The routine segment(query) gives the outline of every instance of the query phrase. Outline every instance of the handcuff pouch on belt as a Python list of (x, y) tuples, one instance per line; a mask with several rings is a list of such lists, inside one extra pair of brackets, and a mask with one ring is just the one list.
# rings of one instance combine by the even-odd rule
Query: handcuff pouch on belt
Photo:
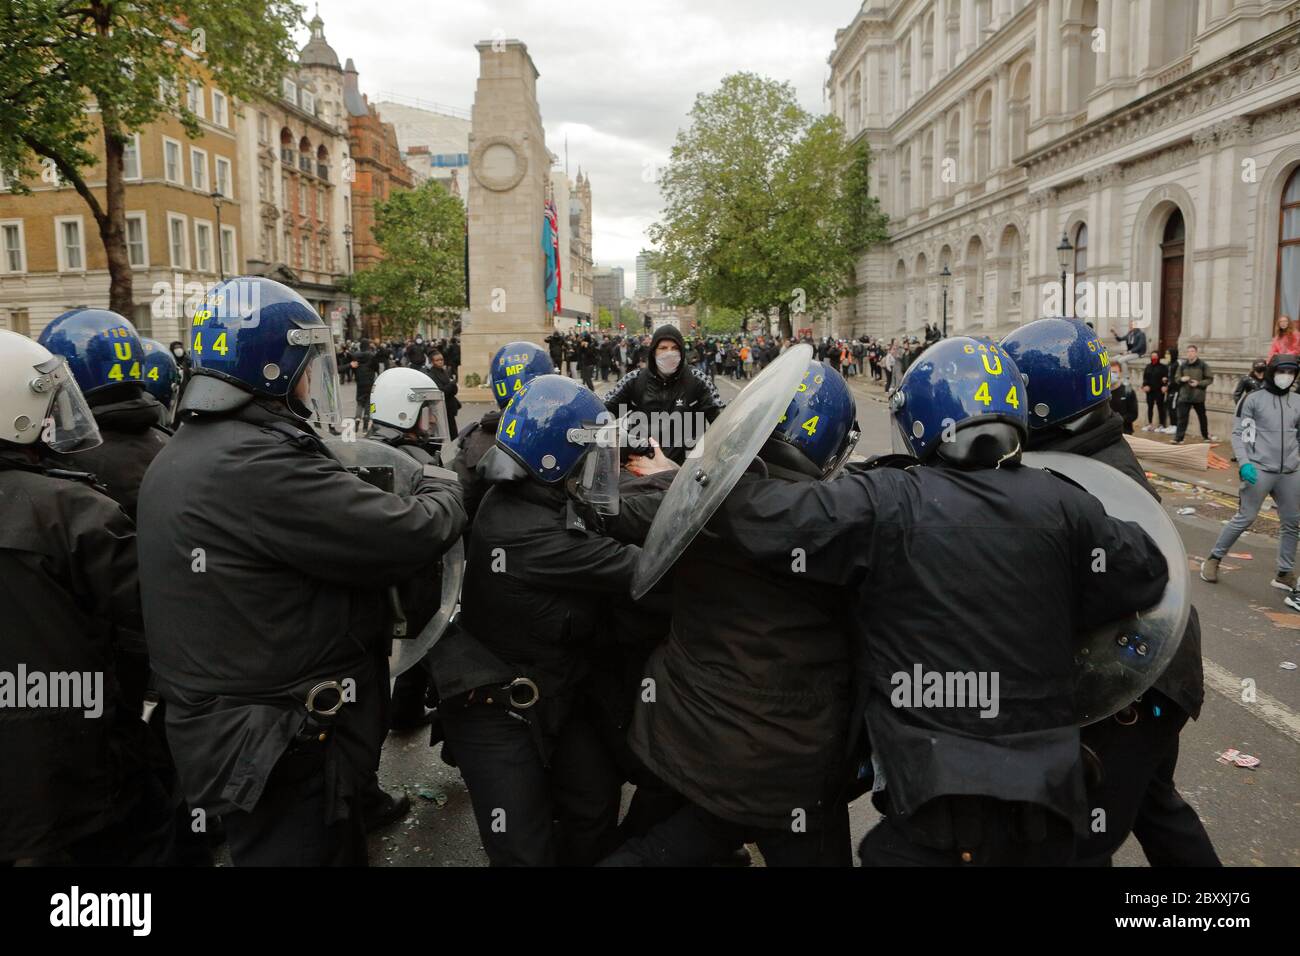
[[(301, 747), (323, 747), (328, 743), (334, 723), (345, 702), (343, 685), (339, 681), (327, 680), (316, 684), (308, 692), (304, 703), (306, 717), (295, 736), (295, 742)], [(322, 695), (332, 691), (337, 697), (331, 702), (330, 698), (318, 699)]]

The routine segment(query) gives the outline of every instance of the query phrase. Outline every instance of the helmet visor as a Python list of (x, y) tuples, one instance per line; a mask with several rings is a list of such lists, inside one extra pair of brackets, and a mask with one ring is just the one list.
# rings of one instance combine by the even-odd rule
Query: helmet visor
[(51, 392), (52, 396), (41, 432), (41, 440), (53, 451), (63, 454), (71, 454), (100, 446), (102, 439), (92, 412), (65, 360), (55, 357), (37, 367), (40, 376), (31, 384), (36, 392)]
[(845, 440), (844, 446), (841, 451), (828, 462), (823, 473), (824, 480), (832, 480), (838, 472), (848, 460), (860, 438), (861, 432), (858, 424), (855, 420)]
[(421, 403), (416, 426), (421, 436), (427, 440), (447, 443), (451, 438), (445, 398), (441, 390), (435, 387), (418, 387), (412, 389), (413, 400)]
[(621, 429), (618, 420), (608, 420), (582, 430), (575, 429), (570, 431), (570, 441), (577, 440), (588, 445), (588, 449), (579, 466), (576, 492), (579, 498), (592, 506), (597, 513), (612, 516), (619, 514), (619, 486)]
[(291, 408), (296, 414), (316, 424), (338, 427), (342, 420), (342, 413), (336, 360), (333, 350), (332, 336), (329, 328), (321, 326), (291, 330), (288, 334), (290, 345), (308, 345), (308, 352), (298, 376), (291, 388)]

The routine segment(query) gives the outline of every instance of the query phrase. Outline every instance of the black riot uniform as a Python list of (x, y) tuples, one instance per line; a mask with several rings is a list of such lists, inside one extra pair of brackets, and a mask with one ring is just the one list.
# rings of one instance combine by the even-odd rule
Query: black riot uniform
[[(671, 633), (646, 663), (644, 674), (654, 688), (653, 700), (637, 694), (629, 740), (633, 751), (649, 771), (685, 798), (687, 805), (606, 860), (606, 865), (708, 865), (744, 842), (756, 842), (768, 865), (850, 865), (851, 859), (848, 813), (843, 791), (851, 693), (851, 652), (844, 600), (833, 587), (811, 581), (792, 589), (784, 575), (747, 560), (706, 527), (679, 559), (673, 570)], [(820, 478), (770, 441), (767, 461), (756, 461), (722, 505), (723, 510), (742, 509), (764, 486), (813, 483)], [(628, 501), (612, 532), (643, 539), (660, 496), (650, 494)]]
[[(1204, 689), (1199, 618), (1194, 606), (1177, 653), (1152, 687), (1140, 700), (1113, 717), (1081, 728), (1082, 741), (1097, 757), (1101, 766), (1101, 780), (1089, 789), (1090, 806), (1106, 810), (1105, 828), (1090, 828), (1086, 839), (1078, 845), (1078, 865), (1106, 865), (1131, 831), (1137, 838), (1152, 865), (1216, 866), (1221, 863), (1195, 810), (1179, 795), (1174, 780), (1180, 733), (1188, 720), (1198, 718), (1204, 698)], [(1156, 500), (1160, 499), (1123, 436), (1123, 421), (1113, 414), (1092, 427), (1074, 435), (1058, 429), (1047, 435), (1035, 435), (1030, 446), (1035, 450), (1075, 453), (1099, 460), (1128, 475)]]
[(459, 436), (459, 453), (451, 464), (462, 484), (466, 511), (471, 524), (487, 488), (487, 483), (478, 475), (477, 466), (490, 449), (494, 448), (496, 431), (502, 415), (501, 409), (494, 408), (483, 415), (480, 420), (466, 427)]
[(68, 469), (91, 472), (107, 494), (115, 500), (131, 518), (135, 520), (140, 486), (151, 462), (165, 446), (171, 433), (159, 424), (161, 404), (139, 385), (123, 384), (101, 389), (90, 395), (88, 400), (104, 442), (99, 447), (57, 459)]
[(150, 770), (151, 743), (147, 726), (140, 718), (144, 675), (148, 669), (138, 596), (135, 530), (120, 508), (92, 484), (89, 474), (65, 471), (61, 464), (26, 449), (0, 444), (0, 600), (5, 608), (5, 625), (0, 631), (0, 670), (17, 682), (20, 674), (82, 674), (98, 683), (85, 707), (43, 707), (29, 711), (16, 697), (16, 684), (0, 691), (0, 862), (30, 858), (41, 862), (115, 865), (172, 863), (171, 814), (162, 783)]
[[(190, 804), (221, 814), (236, 864), (365, 863), (363, 823), (355, 805), (360, 784), (377, 763), (388, 688), (387, 666), (378, 650), (386, 639), (385, 588), (434, 563), (463, 529), (464, 513), (455, 484), (426, 478), (411, 498), (383, 492), (344, 470), (309, 428), (274, 400), (254, 399), (234, 410), (189, 419), (150, 469), (142, 488), (139, 522), (143, 604), (151, 656), (167, 710), (167, 732)], [(309, 691), (325, 682), (336, 682), (343, 691), (324, 690), (308, 711)]]
[[(939, 865), (1069, 862), (1075, 832), (1082, 833), (1087, 807), (1072, 701), (1074, 636), (1079, 630), (1155, 604), (1168, 580), (1163, 556), (1140, 528), (1109, 518), (1095, 498), (1043, 471), (1012, 466), (965, 470), (943, 463), (928, 467), (878, 468), (807, 486), (767, 482), (739, 505), (721, 510), (710, 526), (741, 554), (791, 581), (851, 589), (859, 668), (866, 682), (866, 719), (885, 818), (861, 844), (863, 864), (925, 863)], [(917, 672), (997, 675), (996, 706), (924, 706), (925, 701), (896, 695)], [(1000, 599), (1009, 581), (1035, 600), (1010, 608)], [(1091, 574), (1089, 563), (1095, 547), (1106, 549), (1108, 574)], [(806, 570), (792, 571), (791, 548), (806, 551)]]
[[(432, 652), (444, 729), (470, 793), (483, 844), (493, 866), (592, 864), (613, 848), (623, 774), (604, 745), (583, 684), (591, 671), (590, 652), (611, 638), (610, 597), (627, 593), (639, 550), (595, 533), (561, 486), (523, 480), (492, 484), (483, 498), (472, 525), (458, 630), (445, 636)], [(511, 693), (504, 688), (518, 677), (536, 684), (536, 703), (528, 707), (511, 706)], [(531, 695), (525, 684), (514, 687), (514, 701), (525, 705)]]

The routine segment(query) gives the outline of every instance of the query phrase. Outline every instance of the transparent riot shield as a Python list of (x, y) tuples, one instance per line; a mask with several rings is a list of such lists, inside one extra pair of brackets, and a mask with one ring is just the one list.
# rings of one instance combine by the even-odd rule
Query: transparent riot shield
[(1167, 560), (1169, 581), (1159, 601), (1152, 607), (1082, 635), (1075, 656), (1078, 673), (1075, 703), (1078, 724), (1092, 724), (1118, 712), (1148, 690), (1173, 658), (1181, 642), (1191, 612), (1188, 561), (1181, 538), (1162, 506), (1133, 480), (1115, 468), (1082, 455), (1054, 452), (1029, 452), (1022, 456), (1024, 466), (1042, 468), (1071, 480), (1098, 499), (1109, 516), (1138, 524), (1154, 541)]
[(630, 591), (636, 600), (647, 594), (679, 558), (734, 487), (780, 421), (804, 376), (814, 353), (810, 345), (800, 344), (789, 349), (763, 370), (717, 418), (686, 457), (660, 507), (643, 546)]
[[(423, 465), (400, 450), (384, 443), (360, 438), (348, 442), (340, 438), (326, 438), (325, 443), (332, 454), (350, 471), (382, 490), (407, 496), (414, 492), (423, 474)], [(459, 538), (442, 556), (438, 570), (441, 595), (439, 609), (419, 633), (394, 638), (390, 655), (390, 676), (394, 679), (420, 661), (442, 636), (457, 611), (461, 586), (464, 576), (464, 548)], [(395, 610), (400, 616), (401, 610), (394, 587), (390, 592), (390, 601), (396, 601)]]

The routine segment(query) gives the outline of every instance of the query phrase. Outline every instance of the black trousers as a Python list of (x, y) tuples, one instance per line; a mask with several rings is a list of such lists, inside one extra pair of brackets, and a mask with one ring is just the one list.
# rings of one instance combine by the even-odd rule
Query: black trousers
[(646, 867), (709, 866), (724, 858), (744, 842), (756, 842), (768, 866), (852, 866), (851, 843), (847, 805), (842, 803), (827, 812), (824, 820), (802, 832), (787, 828), (765, 829), (750, 827), (725, 820), (688, 801), (669, 818), (651, 828), (644, 837), (631, 839), (602, 862), (602, 866), (641, 866)]
[(1100, 757), (1103, 779), (1088, 795), (1093, 812), (1089, 836), (1079, 844), (1076, 863), (1082, 866), (1107, 866), (1130, 832), (1137, 838), (1151, 866), (1218, 866), (1222, 865), (1196, 811), (1179, 795), (1174, 781), (1179, 749), (1179, 735), (1190, 716), (1159, 691), (1149, 691), (1131, 712), (1082, 728), (1080, 739)]
[(327, 792), (324, 751), (295, 752), (291, 750), (277, 763), (255, 808), (250, 812), (241, 811), (223, 814), (222, 818), (233, 863), (237, 866), (366, 866), (367, 848), (364, 821), (358, 797), (348, 801), (349, 813), (347, 819), (334, 823), (326, 823)]
[(1204, 403), (1179, 402), (1177, 409), (1177, 430), (1175, 438), (1178, 442), (1184, 439), (1188, 428), (1190, 413), (1194, 408), (1199, 424), (1202, 438), (1208, 439), (1209, 435), (1206, 411)]
[(979, 796), (952, 796), (933, 799), (905, 820), (888, 814), (862, 840), (859, 850), (862, 866), (1067, 866), (1073, 858), (1075, 837), (1070, 822), (1042, 807)]
[(1153, 411), (1158, 412), (1160, 427), (1167, 427), (1167, 416), (1164, 396), (1158, 392), (1146, 392), (1146, 399), (1148, 424), (1151, 424), (1153, 420)]
[(614, 848), (623, 776), (595, 726), (581, 714), (569, 716), (556, 739), (549, 769), (543, 763), (531, 726), (496, 706), (454, 707), (440, 706), (443, 728), (471, 797), (480, 836), (492, 866), (592, 865)]

